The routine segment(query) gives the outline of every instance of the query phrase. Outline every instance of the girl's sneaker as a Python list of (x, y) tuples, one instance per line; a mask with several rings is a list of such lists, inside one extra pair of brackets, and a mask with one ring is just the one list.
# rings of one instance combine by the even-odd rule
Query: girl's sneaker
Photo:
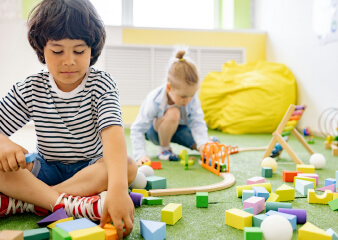
[(34, 213), (40, 216), (45, 216), (48, 214), (48, 210), (35, 206), (32, 204), (18, 200), (12, 198), (0, 193), (0, 217), (5, 217), (10, 216), (17, 213), (25, 213), (29, 212)]
[(157, 158), (161, 160), (177, 161), (179, 160), (179, 159), (178, 155), (174, 154), (171, 149), (163, 151), (161, 153), (157, 155)]

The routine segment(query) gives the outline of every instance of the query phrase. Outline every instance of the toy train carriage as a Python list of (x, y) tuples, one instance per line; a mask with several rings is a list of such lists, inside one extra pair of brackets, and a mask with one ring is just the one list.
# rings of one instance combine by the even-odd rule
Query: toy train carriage
[[(202, 160), (202, 167), (212, 172), (217, 175), (221, 172), (229, 172), (230, 168), (229, 163), (229, 156), (228, 147), (223, 144), (221, 144), (216, 142), (212, 142), (214, 143), (206, 143), (204, 147), (201, 162)], [(225, 158), (227, 158), (227, 163), (225, 163)]]

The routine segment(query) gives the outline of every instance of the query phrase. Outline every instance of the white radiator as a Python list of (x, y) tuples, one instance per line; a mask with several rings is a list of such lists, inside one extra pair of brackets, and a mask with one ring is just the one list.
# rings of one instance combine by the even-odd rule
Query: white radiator
[[(110, 73), (117, 83), (120, 91), (120, 97), (121, 105), (125, 106), (130, 105), (140, 105), (150, 91), (165, 82), (165, 75), (168, 68), (169, 61), (174, 53), (173, 47), (161, 46), (131, 45), (121, 45), (117, 46), (105, 46), (105, 69)], [(235, 60), (238, 64), (245, 63), (245, 48), (223, 48), (201, 47), (189, 47), (188, 51), (188, 55), (195, 63), (199, 72), (201, 82), (210, 71), (221, 71), (224, 63), (230, 60)]]

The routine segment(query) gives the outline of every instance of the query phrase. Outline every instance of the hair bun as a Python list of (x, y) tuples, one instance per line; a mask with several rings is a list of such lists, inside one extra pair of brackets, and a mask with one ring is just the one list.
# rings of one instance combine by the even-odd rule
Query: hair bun
[(176, 58), (180, 59), (179, 60), (183, 59), (183, 55), (184, 56), (186, 52), (183, 50), (181, 50), (176, 53)]

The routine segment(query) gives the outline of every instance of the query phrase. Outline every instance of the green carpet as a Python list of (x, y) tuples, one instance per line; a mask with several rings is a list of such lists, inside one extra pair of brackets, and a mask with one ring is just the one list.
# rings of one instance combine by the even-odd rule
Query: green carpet
[[(243, 239), (243, 231), (227, 226), (224, 222), (225, 210), (232, 208), (237, 208), (242, 209), (242, 203), (241, 198), (236, 198), (236, 193), (235, 186), (246, 184), (246, 179), (256, 176), (260, 176), (261, 169), (259, 163), (263, 155), (264, 151), (254, 151), (234, 154), (230, 156), (231, 173), (235, 176), (236, 182), (234, 186), (224, 190), (209, 193), (209, 207), (204, 209), (196, 208), (195, 195), (163, 196), (163, 206), (150, 206), (144, 205), (140, 207), (136, 208), (134, 228), (132, 234), (126, 239), (141, 239), (139, 219), (143, 219), (147, 220), (160, 221), (160, 212), (163, 207), (169, 203), (181, 203), (183, 206), (183, 217), (173, 226), (167, 225), (167, 239)], [(222, 179), (204, 169), (196, 163), (187, 170), (178, 162), (168, 162), (162, 161), (162, 169), (154, 171), (156, 175), (167, 178), (167, 182), (168, 188), (196, 186), (207, 185), (221, 181)], [(296, 192), (296, 200), (292, 201), (293, 208), (302, 208), (307, 210), (308, 221), (317, 226), (325, 230), (331, 228), (338, 233), (338, 211), (333, 212), (328, 205), (313, 204), (309, 204), (306, 199)], [(209, 135), (217, 136), (223, 144), (242, 147), (258, 147), (267, 146), (271, 139), (271, 134), (245, 135), (230, 135), (210, 130)], [(320, 176), (318, 187), (324, 187), (324, 179), (329, 178), (335, 178), (335, 171), (338, 170), (338, 157), (332, 156), (331, 150), (325, 150), (323, 146), (324, 139), (319, 138), (315, 138), (315, 144), (311, 145), (314, 151), (323, 154), (327, 160), (325, 169), (315, 171)], [(33, 228), (37, 228), (36, 222), (43, 218), (30, 214), (20, 214), (11, 217), (0, 219), (0, 230), (7, 229), (19, 229), (24, 230)], [(274, 192), (282, 183), (282, 170), (296, 170), (296, 166), (284, 150), (278, 161), (278, 167), (272, 178), (266, 179), (272, 186)], [(310, 155), (294, 137), (290, 137), (289, 144), (291, 147), (303, 161), (304, 163), (308, 164)], [(158, 148), (147, 142), (147, 149), (154, 161), (159, 161), (155, 158)], [(131, 146), (129, 136), (129, 130), (126, 130), (126, 135), (129, 155), (131, 152)], [(177, 145), (173, 145), (174, 151), (178, 153), (183, 148)], [(293, 239), (298, 239), (298, 232), (294, 230)], [(187, 151), (192, 155), (198, 153), (193, 151)], [(293, 187), (293, 183), (285, 183), (288, 185)], [(303, 226), (298, 224), (297, 229)], [(316, 193), (321, 194), (320, 190)]]

